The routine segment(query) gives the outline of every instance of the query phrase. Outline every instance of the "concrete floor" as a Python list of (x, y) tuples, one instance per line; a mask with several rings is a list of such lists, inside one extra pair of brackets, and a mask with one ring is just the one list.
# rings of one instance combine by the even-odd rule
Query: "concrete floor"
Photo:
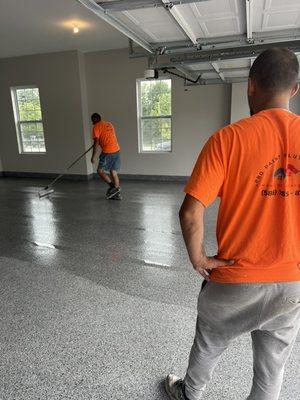
[[(168, 372), (184, 373), (193, 338), (196, 313), (196, 302), (201, 280), (192, 270), (188, 262), (180, 232), (177, 215), (183, 196), (182, 185), (167, 183), (125, 183), (123, 202), (107, 201), (103, 198), (104, 188), (98, 181), (60, 183), (51, 199), (38, 200), (37, 191), (45, 182), (34, 180), (0, 179), (0, 252), (0, 400), (58, 399), (87, 400), (166, 400), (161, 381)], [(245, 399), (251, 384), (251, 345), (248, 335), (236, 341), (221, 359), (205, 400)], [(299, 339), (287, 367), (281, 400), (295, 400), (300, 398), (299, 367), (299, 352), (300, 344)], [(207, 249), (211, 255), (215, 250), (214, 232), (216, 208), (212, 207), (207, 215)]]

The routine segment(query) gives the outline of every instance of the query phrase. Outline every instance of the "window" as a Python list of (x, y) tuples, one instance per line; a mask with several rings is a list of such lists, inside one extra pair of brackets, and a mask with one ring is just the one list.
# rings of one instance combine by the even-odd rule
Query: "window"
[(158, 79), (156, 80), (139, 80), (137, 85), (138, 99), (138, 116), (139, 138), (139, 152), (170, 152), (172, 147), (172, 132), (171, 109), (171, 79)]
[(11, 92), (14, 110), (17, 134), (19, 149), (19, 153), (45, 153), (46, 151), (41, 109), (39, 93), (39, 89), (36, 87), (19, 87), (17, 88), (12, 88)]

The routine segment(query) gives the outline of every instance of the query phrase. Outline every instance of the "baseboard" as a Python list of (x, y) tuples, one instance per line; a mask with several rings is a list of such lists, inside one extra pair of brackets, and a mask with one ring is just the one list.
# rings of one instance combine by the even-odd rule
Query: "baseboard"
[[(121, 180), (130, 181), (142, 181), (163, 182), (178, 182), (183, 183), (187, 182), (188, 178), (187, 176), (183, 176), (163, 175), (147, 175), (127, 174), (119, 174), (119, 176)], [(96, 178), (99, 176), (96, 174), (94, 174), (94, 178)]]
[[(58, 174), (52, 173), (44, 173), (28, 172), (8, 171), (4, 171), (1, 173), (2, 177), (23, 178), (36, 178), (49, 179), (53, 179), (58, 176)], [(81, 181), (85, 181), (93, 179), (93, 174), (86, 175), (80, 174), (66, 174), (60, 179), (64, 180)]]
[[(188, 178), (187, 176), (160, 175), (149, 175), (127, 174), (119, 174), (121, 180), (128, 181), (140, 181), (163, 182), (178, 182), (183, 183), (187, 182)], [(16, 171), (4, 171), (0, 173), (0, 177), (21, 178), (28, 178), (53, 179), (58, 176), (58, 174), (50, 173), (24, 172)], [(60, 179), (64, 180), (79, 181), (88, 181), (93, 179), (98, 178), (97, 172), (93, 174), (86, 175), (80, 174), (67, 174)]]

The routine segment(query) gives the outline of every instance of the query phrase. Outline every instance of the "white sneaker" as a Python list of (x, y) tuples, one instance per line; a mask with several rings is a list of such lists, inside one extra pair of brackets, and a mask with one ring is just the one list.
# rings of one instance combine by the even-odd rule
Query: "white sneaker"
[(184, 393), (184, 388), (182, 379), (173, 374), (169, 374), (165, 380), (165, 389), (168, 395), (171, 400), (188, 400)]

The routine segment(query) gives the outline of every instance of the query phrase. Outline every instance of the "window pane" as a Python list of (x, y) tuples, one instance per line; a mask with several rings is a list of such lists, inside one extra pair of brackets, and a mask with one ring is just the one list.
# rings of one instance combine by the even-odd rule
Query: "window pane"
[(171, 152), (171, 118), (143, 118), (141, 122), (142, 136), (142, 151), (167, 152)]
[(139, 82), (139, 114), (140, 121), (139, 125), (140, 131), (140, 137), (141, 151), (156, 152), (170, 152), (172, 148), (171, 116), (172, 112), (171, 85), (171, 79), (165, 79), (161, 80), (147, 80)]
[(45, 152), (45, 143), (44, 138), (43, 127), (42, 123), (27, 123), (21, 122), (20, 124), (21, 136), (21, 140), (23, 144), (23, 151), (28, 152)]
[(152, 80), (148, 81), (141, 81), (141, 100), (141, 116), (167, 116), (171, 115), (171, 80)]
[(19, 127), (18, 131), (20, 147), (21, 152), (46, 152), (42, 115), (38, 88), (33, 88), (29, 87), (27, 88), (20, 88), (13, 89), (14, 95), (13, 97), (15, 105), (17, 125)]
[(20, 121), (34, 121), (42, 119), (40, 102), (38, 88), (28, 88), (26, 89), (18, 89), (16, 90)]

